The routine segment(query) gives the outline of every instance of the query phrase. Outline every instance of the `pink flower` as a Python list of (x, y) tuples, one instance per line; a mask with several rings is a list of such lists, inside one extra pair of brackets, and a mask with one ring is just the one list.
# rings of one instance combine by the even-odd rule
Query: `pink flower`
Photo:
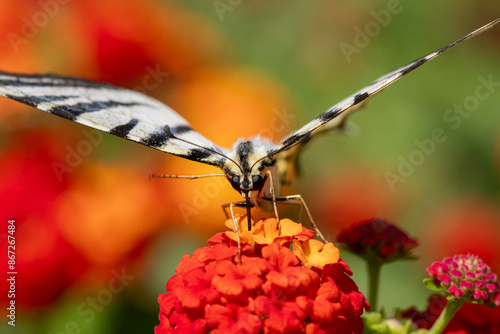
[(476, 256), (469, 254), (467, 255), (456, 255), (452, 257), (448, 257), (439, 262), (434, 262), (427, 270), (437, 286), (446, 291), (447, 294), (457, 299), (465, 295), (473, 302), (494, 306), (500, 304), (500, 287), (497, 281), (497, 275), (491, 272), (490, 267), (484, 263), (481, 259)]

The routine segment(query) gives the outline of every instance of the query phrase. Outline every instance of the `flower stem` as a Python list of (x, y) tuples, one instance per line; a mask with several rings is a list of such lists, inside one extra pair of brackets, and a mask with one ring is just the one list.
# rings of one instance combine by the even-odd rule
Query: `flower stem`
[(368, 297), (369, 295), (368, 301), (370, 304), (370, 309), (374, 311), (377, 310), (378, 296), (379, 283), (380, 277), (380, 273), (382, 265), (379, 261), (368, 261), (369, 281), (369, 292)]
[(445, 328), (452, 318), (453, 316), (458, 310), (465, 302), (465, 297), (460, 299), (454, 299), (449, 301), (438, 318), (435, 322), (432, 327), (428, 332), (428, 334), (437, 334), (442, 333)]

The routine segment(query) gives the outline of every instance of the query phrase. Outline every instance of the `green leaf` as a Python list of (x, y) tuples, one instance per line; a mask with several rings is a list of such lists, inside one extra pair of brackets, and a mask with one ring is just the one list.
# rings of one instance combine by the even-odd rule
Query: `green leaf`
[(435, 284), (435, 282), (433, 278), (427, 278), (423, 280), (423, 281), (426, 287), (431, 290), (438, 291), (442, 291), (443, 289), (443, 288)]

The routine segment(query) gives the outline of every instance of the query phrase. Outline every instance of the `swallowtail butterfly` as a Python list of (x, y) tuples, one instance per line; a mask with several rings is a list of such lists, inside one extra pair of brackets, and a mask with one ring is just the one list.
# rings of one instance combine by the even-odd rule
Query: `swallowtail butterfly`
[[(318, 134), (334, 130), (342, 130), (347, 116), (366, 102), (371, 97), (400, 78), (459, 43), (494, 27), (500, 20), (496, 19), (450, 44), (385, 75), (336, 104), (314, 119), (276, 144), (264, 138), (256, 137), (248, 140), (240, 139), (229, 149), (217, 146), (194, 130), (186, 120), (163, 103), (138, 92), (121, 88), (108, 84), (89, 81), (78, 78), (60, 76), (49, 74), (20, 74), (0, 72), (0, 95), (81, 124), (187, 159), (219, 167), (225, 176), (235, 190), (243, 195), (244, 201), (228, 204), (236, 229), (238, 225), (234, 216), (233, 207), (238, 205), (246, 207), (250, 230), (250, 209), (254, 206), (261, 206), (267, 201), (268, 209), (273, 210), (277, 217), (276, 202), (282, 200), (295, 200), (304, 207), (318, 235), (324, 239), (317, 229), (303, 200), (300, 195), (280, 197), (280, 186), (284, 181), (287, 165), (295, 162), (295, 158), (302, 147)], [(196, 178), (202, 176), (184, 176), (188, 178)]]

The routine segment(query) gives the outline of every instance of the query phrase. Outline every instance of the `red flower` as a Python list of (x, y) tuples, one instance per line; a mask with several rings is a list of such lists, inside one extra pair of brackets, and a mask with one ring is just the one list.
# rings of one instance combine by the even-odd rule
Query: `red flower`
[(427, 270), (433, 280), (433, 283), (446, 292), (451, 297), (458, 299), (463, 297), (467, 298), (472, 302), (481, 303), (487, 305), (496, 306), (500, 305), (500, 286), (497, 280), (497, 275), (491, 272), (490, 267), (484, 263), (478, 256), (469, 255), (456, 255), (452, 257), (448, 257), (440, 261), (434, 262)]
[[(449, 334), (463, 333), (472, 334), (482, 334), (486, 333), (495, 334), (500, 334), (500, 308), (498, 307), (493, 309), (483, 305), (466, 303), (458, 311), (442, 333)], [(427, 309), (421, 312), (413, 308), (407, 310), (402, 313), (402, 317), (410, 319), (419, 329), (430, 329), (433, 324), (447, 304), (447, 300), (445, 296), (439, 295), (433, 295), (429, 297)]]
[[(360, 316), (369, 306), (353, 281), (349, 277), (352, 273), (345, 262), (339, 259), (338, 250), (331, 244), (325, 244), (312, 239), (313, 232), (288, 220), (281, 220), (281, 236), (276, 235), (276, 219), (260, 220), (250, 232), (246, 228), (246, 216), (238, 216), (242, 249), (241, 263), (237, 259), (237, 245), (234, 232), (219, 233), (209, 240), (210, 245), (196, 250), (192, 256), (185, 255), (177, 267), (176, 273), (167, 284), (167, 294), (160, 295), (160, 325), (155, 328), (156, 333), (327, 333), (362, 333), (363, 325)], [(234, 221), (228, 220), (225, 224), (232, 226)], [(293, 251), (289, 248), (292, 243)]]
[(355, 223), (341, 231), (337, 237), (338, 241), (344, 244), (352, 252), (368, 260), (376, 259), (385, 262), (390, 262), (399, 259), (410, 258), (412, 249), (418, 246), (418, 242), (415, 238), (410, 238), (405, 232), (394, 225), (382, 219), (377, 218), (362, 221)]

